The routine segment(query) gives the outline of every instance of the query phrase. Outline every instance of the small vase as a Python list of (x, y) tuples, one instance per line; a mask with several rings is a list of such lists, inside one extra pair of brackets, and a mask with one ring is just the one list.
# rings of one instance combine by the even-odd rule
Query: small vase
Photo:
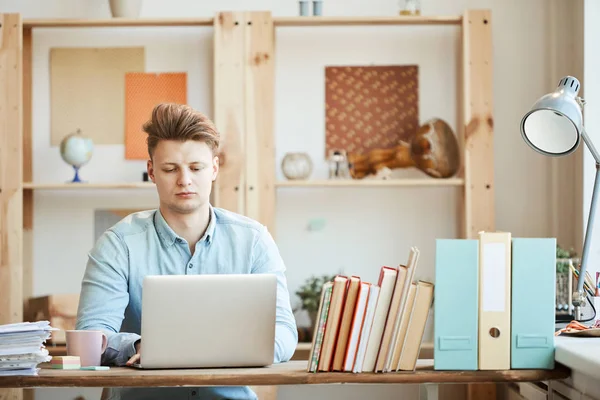
[(313, 167), (312, 162), (308, 154), (304, 153), (286, 153), (282, 161), (281, 167), (283, 173), (286, 178), (290, 180), (294, 180), (307, 179), (311, 175)]
[(142, 3), (142, 0), (109, 0), (110, 7), (111, 13), (113, 17), (130, 18), (135, 18), (139, 17)]

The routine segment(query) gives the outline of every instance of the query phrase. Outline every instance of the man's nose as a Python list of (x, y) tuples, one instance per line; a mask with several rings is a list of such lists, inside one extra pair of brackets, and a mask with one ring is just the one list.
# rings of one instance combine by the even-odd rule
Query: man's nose
[(178, 180), (178, 184), (182, 186), (187, 186), (187, 185), (191, 184), (191, 177), (189, 173), (187, 171), (183, 170), (179, 175)]

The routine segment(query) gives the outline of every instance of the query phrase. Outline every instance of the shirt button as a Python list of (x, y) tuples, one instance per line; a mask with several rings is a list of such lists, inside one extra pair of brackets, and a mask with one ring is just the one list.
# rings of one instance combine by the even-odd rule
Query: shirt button
[(177, 242), (180, 243), (184, 242), (181, 240), (183, 239), (178, 238), (177, 237)]
[(193, 264), (189, 264), (188, 267), (189, 268), (191, 269), (193, 266)]

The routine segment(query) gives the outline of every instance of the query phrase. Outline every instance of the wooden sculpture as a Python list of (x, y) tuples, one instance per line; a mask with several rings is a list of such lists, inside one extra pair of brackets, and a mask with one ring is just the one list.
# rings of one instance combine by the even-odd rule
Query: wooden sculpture
[(412, 138), (410, 142), (400, 141), (398, 145), (392, 148), (382, 149), (373, 149), (366, 153), (348, 153), (351, 176), (356, 179), (361, 179), (371, 174), (376, 175), (381, 169), (386, 168), (390, 169), (416, 167), (428, 175), (435, 178), (447, 178), (453, 176), (458, 170), (460, 163), (460, 156), (458, 142), (450, 126), (444, 121), (438, 118), (434, 118), (424, 123)]

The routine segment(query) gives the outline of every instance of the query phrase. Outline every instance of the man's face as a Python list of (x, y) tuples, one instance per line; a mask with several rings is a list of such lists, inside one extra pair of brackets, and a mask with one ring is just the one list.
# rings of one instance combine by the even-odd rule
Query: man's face
[(156, 185), (161, 205), (166, 207), (174, 212), (183, 214), (192, 213), (208, 203), (211, 191), (212, 183), (217, 177), (219, 165), (217, 157), (213, 155), (211, 150), (205, 142), (189, 140), (184, 142), (168, 140), (161, 140), (156, 147), (152, 159), (148, 161), (148, 175)]

